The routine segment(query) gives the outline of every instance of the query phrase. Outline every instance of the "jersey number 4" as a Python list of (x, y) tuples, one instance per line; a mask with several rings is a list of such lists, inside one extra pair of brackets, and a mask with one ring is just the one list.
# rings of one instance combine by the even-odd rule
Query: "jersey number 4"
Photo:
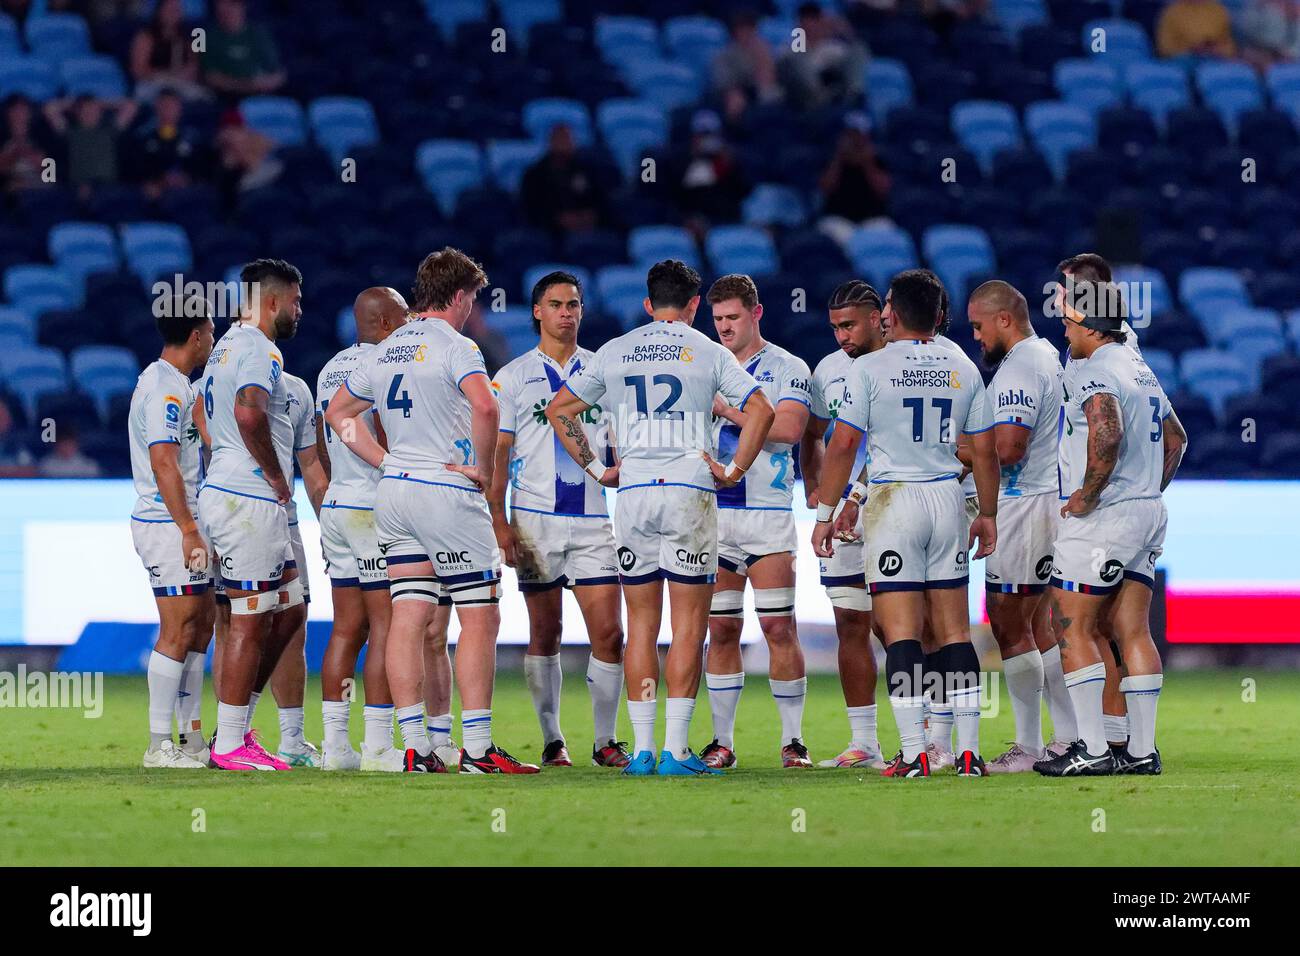
[(400, 373), (393, 376), (386, 400), (386, 407), (391, 410), (401, 410), (404, 418), (410, 418), (413, 404), (406, 389), (399, 391), (404, 374)]

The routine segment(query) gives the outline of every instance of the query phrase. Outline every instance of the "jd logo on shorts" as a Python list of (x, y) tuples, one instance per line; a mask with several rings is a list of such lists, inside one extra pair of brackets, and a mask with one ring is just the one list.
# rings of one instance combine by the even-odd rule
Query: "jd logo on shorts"
[(879, 558), (878, 565), (880, 571), (883, 575), (891, 577), (897, 575), (901, 570), (903, 562), (900, 553), (890, 550), (882, 553)]
[(1116, 580), (1123, 568), (1123, 563), (1115, 559), (1106, 562), (1100, 572), (1100, 577), (1103, 582), (1110, 583)]
[(1038, 579), (1045, 580), (1049, 577), (1052, 569), (1052, 555), (1047, 555), (1040, 559), (1035, 568), (1035, 574)]
[(959, 566), (964, 566), (967, 564), (968, 556), (967, 551), (959, 549), (956, 556), (956, 564)]
[(634, 565), (636, 560), (633, 552), (629, 548), (621, 547), (617, 551), (618, 561), (620, 568), (624, 571), (630, 570)]

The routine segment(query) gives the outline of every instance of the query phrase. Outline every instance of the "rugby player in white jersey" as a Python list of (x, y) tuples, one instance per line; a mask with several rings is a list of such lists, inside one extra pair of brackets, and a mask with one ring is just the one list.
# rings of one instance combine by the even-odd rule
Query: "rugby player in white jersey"
[[(707, 766), (723, 769), (736, 766), (733, 736), (736, 712), (744, 681), (740, 641), (746, 580), (753, 586), (755, 611), (769, 651), (769, 682), (780, 720), (779, 755), (783, 768), (812, 768), (802, 737), (802, 722), (807, 686), (805, 666), (794, 616), (795, 590), (794, 556), (798, 543), (792, 510), (795, 445), (807, 427), (811, 394), (810, 371), (804, 361), (764, 339), (759, 328), (763, 312), (756, 287), (750, 276), (733, 274), (717, 278), (706, 294), (719, 340), (763, 389), (777, 413), (766, 442), (749, 471), (734, 486), (718, 489), (718, 572), (711, 603), (705, 673), (715, 738), (699, 755)], [(725, 466), (730, 465), (745, 418), (745, 414), (718, 397), (714, 402), (716, 459)]]
[[(412, 319), (364, 356), (330, 400), (325, 420), (346, 445), (373, 467), (383, 469), (375, 504), (376, 531), (389, 576), (392, 613), (384, 662), (405, 751), (404, 769), (409, 772), (447, 772), (427, 733), (422, 686), (425, 635), (440, 597), (450, 596), (461, 627), (454, 665), (462, 708), (463, 745), (458, 770), (475, 773), (536, 773), (539, 767), (520, 763), (492, 741), (491, 706), (499, 616), (500, 561), (484, 492), (491, 484), (500, 412), (478, 346), (460, 333), (487, 278), (478, 263), (450, 246), (424, 258), (415, 277)], [(375, 407), (388, 442), (387, 454), (368, 428), (351, 420)]]
[[(1168, 516), (1160, 494), (1175, 475), (1187, 438), (1157, 378), (1134, 350), (1124, 347), (1125, 306), (1120, 288), (1111, 283), (1075, 280), (1062, 287), (1057, 299), (1075, 368), (1065, 387), (1065, 444), (1070, 445), (1061, 487), (1072, 490), (1060, 513), (1063, 519), (1055, 542), (1051, 582), (1052, 624), (1059, 643), (1080, 737), (1063, 754), (1042, 759), (1032, 768), (1046, 776), (1130, 774), (1155, 775), (1161, 772), (1155, 725), (1163, 668), (1148, 626), (1156, 562), (1162, 552)], [(1111, 620), (1126, 672), (1120, 686), (1126, 698), (1129, 721), (1127, 745), (1117, 755), (1108, 744), (1102, 712), (1105, 671), (1096, 622), (1108, 595), (1115, 594)]]
[[(201, 699), (203, 656), (212, 631), (211, 547), (198, 528), (196, 496), (201, 449), (187, 427), (195, 395), (188, 376), (205, 363), (212, 350), (214, 331), (208, 308), (203, 300), (173, 297), (156, 321), (164, 342), (160, 357), (142, 371), (131, 398), (128, 425), (133, 482), (137, 496), (131, 523), (133, 542), (149, 577), (159, 616), (159, 632), (148, 662), (150, 744), (142, 759), (145, 768), (204, 769), (207, 758), (196, 719), (186, 720), (187, 708), (182, 706), (182, 693)], [(173, 741), (173, 712), (186, 743), (193, 734), (199, 745), (188, 753)], [(198, 662), (197, 685), (185, 678), (196, 657)]]
[[(385, 561), (379, 550), (374, 519), (374, 499), (381, 473), (350, 451), (324, 420), (331, 399), (364, 355), (407, 321), (408, 305), (394, 289), (374, 287), (359, 293), (353, 308), (358, 342), (341, 350), (323, 366), (317, 381), (317, 455), (327, 468), (329, 483), (320, 514), (322, 550), (331, 587), (333, 614), (331, 634), (321, 663), (322, 709), (324, 728), (324, 768), (328, 770), (401, 769), (404, 753), (393, 747), (393, 707), (384, 673), (384, 654), (391, 610)], [(361, 753), (351, 747), (348, 730), (352, 683), (361, 647), (369, 642), (363, 673), (365, 733)], [(373, 412), (357, 417), (358, 425), (375, 431), (377, 416)]]
[[(295, 571), (302, 587), (303, 603), (285, 611), (283, 626), (290, 629), (290, 636), (271, 676), (270, 687), (278, 709), (280, 738), (277, 755), (292, 766), (318, 767), (322, 766), (322, 754), (304, 735), (304, 704), (306, 681), (305, 637), (310, 591), (305, 551), (299, 529), (296, 500), (291, 496), (286, 506), (292, 558), (285, 563), (286, 578)], [(286, 372), (284, 376), (293, 431), (293, 454), (314, 511), (318, 514), (329, 481), (316, 449), (316, 423), (314, 402), (310, 387), (303, 379)], [(254, 703), (250, 701), (250, 725), (253, 718)]]
[[(608, 487), (619, 482), (616, 534), (618, 561), (628, 613), (628, 640), (625, 661), (629, 713), (635, 736), (632, 760), (622, 771), (631, 775), (702, 775), (722, 772), (706, 766), (688, 746), (689, 727), (698, 690), (711, 595), (718, 567), (717, 489), (735, 486), (756, 461), (776, 413), (759, 385), (722, 346), (690, 327), (699, 304), (700, 276), (679, 260), (665, 260), (649, 269), (644, 307), (653, 320), (607, 343), (549, 404), (545, 413), (569, 453), (587, 473)], [(672, 637), (666, 664), (667, 701), (665, 747), (655, 763), (654, 732), (659, 665), (657, 641), (661, 623), (664, 579), (668, 584)], [(725, 469), (712, 459), (712, 411), (716, 395), (746, 414), (731, 464)], [(588, 442), (581, 415), (599, 403), (613, 419), (619, 466), (603, 468)]]
[[(877, 670), (871, 635), (873, 630), (871, 597), (866, 585), (861, 522), (858, 505), (867, 493), (868, 442), (860, 442), (852, 468), (855, 480), (844, 488), (834, 554), (819, 557), (821, 582), (832, 604), (838, 641), (838, 667), (850, 730), (850, 743), (840, 754), (818, 764), (830, 768), (870, 767), (882, 771), (886, 765), (879, 745), (875, 697)], [(883, 304), (877, 291), (863, 280), (849, 280), (835, 289), (828, 304), (830, 324), (840, 348), (822, 359), (813, 372), (811, 413), (805, 437), (800, 446), (801, 464), (808, 507), (816, 509), (824, 447), (834, 433), (848, 371), (855, 358), (885, 347), (881, 313)]]
[[(555, 271), (539, 279), (531, 293), (534, 326), (539, 336), (538, 346), (501, 368), (492, 384), (501, 410), (493, 483), (488, 495), (496, 539), (506, 563), (514, 568), (529, 614), (530, 638), (524, 661), (525, 676), (543, 734), (542, 766), (573, 766), (560, 725), (562, 602), (563, 588), (570, 588), (582, 613), (591, 646), (586, 674), (592, 702), (594, 726), (592, 765), (624, 767), (629, 758), (624, 745), (616, 740), (616, 719), (623, 683), (621, 605), (614, 540), (606, 506), (605, 489), (568, 455), (546, 417), (545, 410), (565, 381), (588, 365), (595, 354), (576, 345), (582, 314), (582, 289), (577, 277)], [(601, 463), (613, 464), (605, 417), (597, 405), (580, 416), (587, 441)], [(504, 510), (507, 484), (511, 491), (511, 513)]]
[[(1041, 715), (1044, 670), (1042, 657), (1043, 639), (1052, 637), (1035, 628), (1035, 620), (1042, 620), (1051, 568), (1052, 547), (1059, 521), (1056, 465), (1062, 370), (1056, 348), (1034, 332), (1025, 296), (1006, 282), (994, 279), (976, 288), (968, 299), (967, 314), (986, 365), (996, 370), (987, 392), (1001, 472), (999, 503), (999, 546), (985, 564), (986, 607), (991, 627), (1000, 652), (1017, 733), (1011, 748), (988, 764), (989, 773), (1026, 772), (1044, 754)], [(1073, 733), (1073, 710), (1069, 710), (1062, 733)], [(1060, 716), (1052, 714), (1054, 730)]]
[(265, 751), (249, 728), (251, 694), (264, 686), (292, 632), (284, 612), (302, 604), (301, 585), (287, 579), (284, 569), (290, 554), (286, 506), (291, 496), (293, 430), (278, 340), (292, 338), (301, 317), (301, 273), (283, 260), (261, 259), (245, 265), (240, 275), (246, 291), (244, 321), (234, 323), (214, 348), (202, 376), (206, 425), (212, 444), (212, 462), (199, 496), (201, 518), (217, 555), (231, 617), (228, 635), (218, 634), (221, 665), (213, 669), (218, 698), (218, 726), (211, 759), (219, 768), (235, 770), (288, 770), (290, 765)]
[[(903, 748), (884, 774), (897, 777), (930, 776), (924, 725), (925, 662), (920, 637), (928, 618), (938, 645), (935, 662), (945, 681), (947, 699), (952, 702), (959, 745), (956, 767), (959, 776), (984, 776), (985, 768), (979, 753), (979, 661), (971, 643), (966, 598), (969, 547), (978, 537), (980, 558), (995, 550), (998, 470), (982, 380), (970, 359), (932, 341), (941, 313), (942, 285), (929, 270), (908, 270), (893, 278), (884, 309), (895, 326), (893, 338), (883, 349), (855, 360), (822, 468), (813, 545), (819, 556), (833, 553), (833, 501), (849, 478), (857, 448), (865, 433), (870, 444), (871, 478), (863, 516), (867, 574), (875, 616), (885, 643), (891, 701)], [(968, 528), (955, 453), (958, 431), (970, 435), (980, 514)]]

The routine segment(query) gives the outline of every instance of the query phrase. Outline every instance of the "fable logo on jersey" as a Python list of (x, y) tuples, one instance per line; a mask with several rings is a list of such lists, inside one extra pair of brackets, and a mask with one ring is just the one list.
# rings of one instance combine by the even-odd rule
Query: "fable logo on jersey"
[(1014, 406), (1032, 409), (1036, 407), (1035, 400), (1022, 389), (1018, 389), (998, 393), (998, 408), (1002, 408)]

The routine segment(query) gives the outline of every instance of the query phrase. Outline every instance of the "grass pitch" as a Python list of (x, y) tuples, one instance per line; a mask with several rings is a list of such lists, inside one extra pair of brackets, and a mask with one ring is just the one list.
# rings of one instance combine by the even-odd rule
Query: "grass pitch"
[[(85, 720), (80, 711), (17, 709), (0, 714), (0, 863), (35, 865), (879, 865), (1295, 865), (1300, 854), (1300, 677), (1295, 673), (1214, 671), (1170, 674), (1160, 704), (1160, 743), (1166, 767), (1164, 777), (1049, 781), (1032, 774), (967, 781), (945, 773), (926, 781), (891, 781), (863, 771), (778, 769), (776, 714), (763, 676), (751, 675), (740, 705), (736, 746), (743, 767), (722, 777), (630, 779), (587, 765), (533, 777), (435, 777), (298, 770), (280, 774), (145, 771), (138, 765), (147, 741), (145, 677), (107, 679), (103, 717)], [(811, 677), (804, 734), (815, 760), (835, 754), (848, 740), (842, 700), (835, 677)], [(493, 720), (498, 741), (522, 759), (539, 758), (536, 723), (521, 676), (500, 678)], [(571, 673), (566, 681), (562, 715), (574, 759), (586, 764), (592, 723), (584, 680)], [(996, 756), (1013, 734), (1010, 708), (1004, 696), (1000, 715), (981, 724), (985, 757)], [(702, 693), (691, 740), (697, 751), (711, 738), (707, 702)], [(321, 740), (319, 691), (313, 680), (308, 695), (308, 739)], [(269, 694), (256, 721), (270, 747), (279, 737)], [(882, 692), (881, 742), (891, 753), (898, 739)], [(1256, 679), (1256, 702), (1243, 702), (1242, 680)], [(204, 726), (216, 726), (210, 684)], [(363, 725), (358, 704), (351, 723), (356, 741)]]

